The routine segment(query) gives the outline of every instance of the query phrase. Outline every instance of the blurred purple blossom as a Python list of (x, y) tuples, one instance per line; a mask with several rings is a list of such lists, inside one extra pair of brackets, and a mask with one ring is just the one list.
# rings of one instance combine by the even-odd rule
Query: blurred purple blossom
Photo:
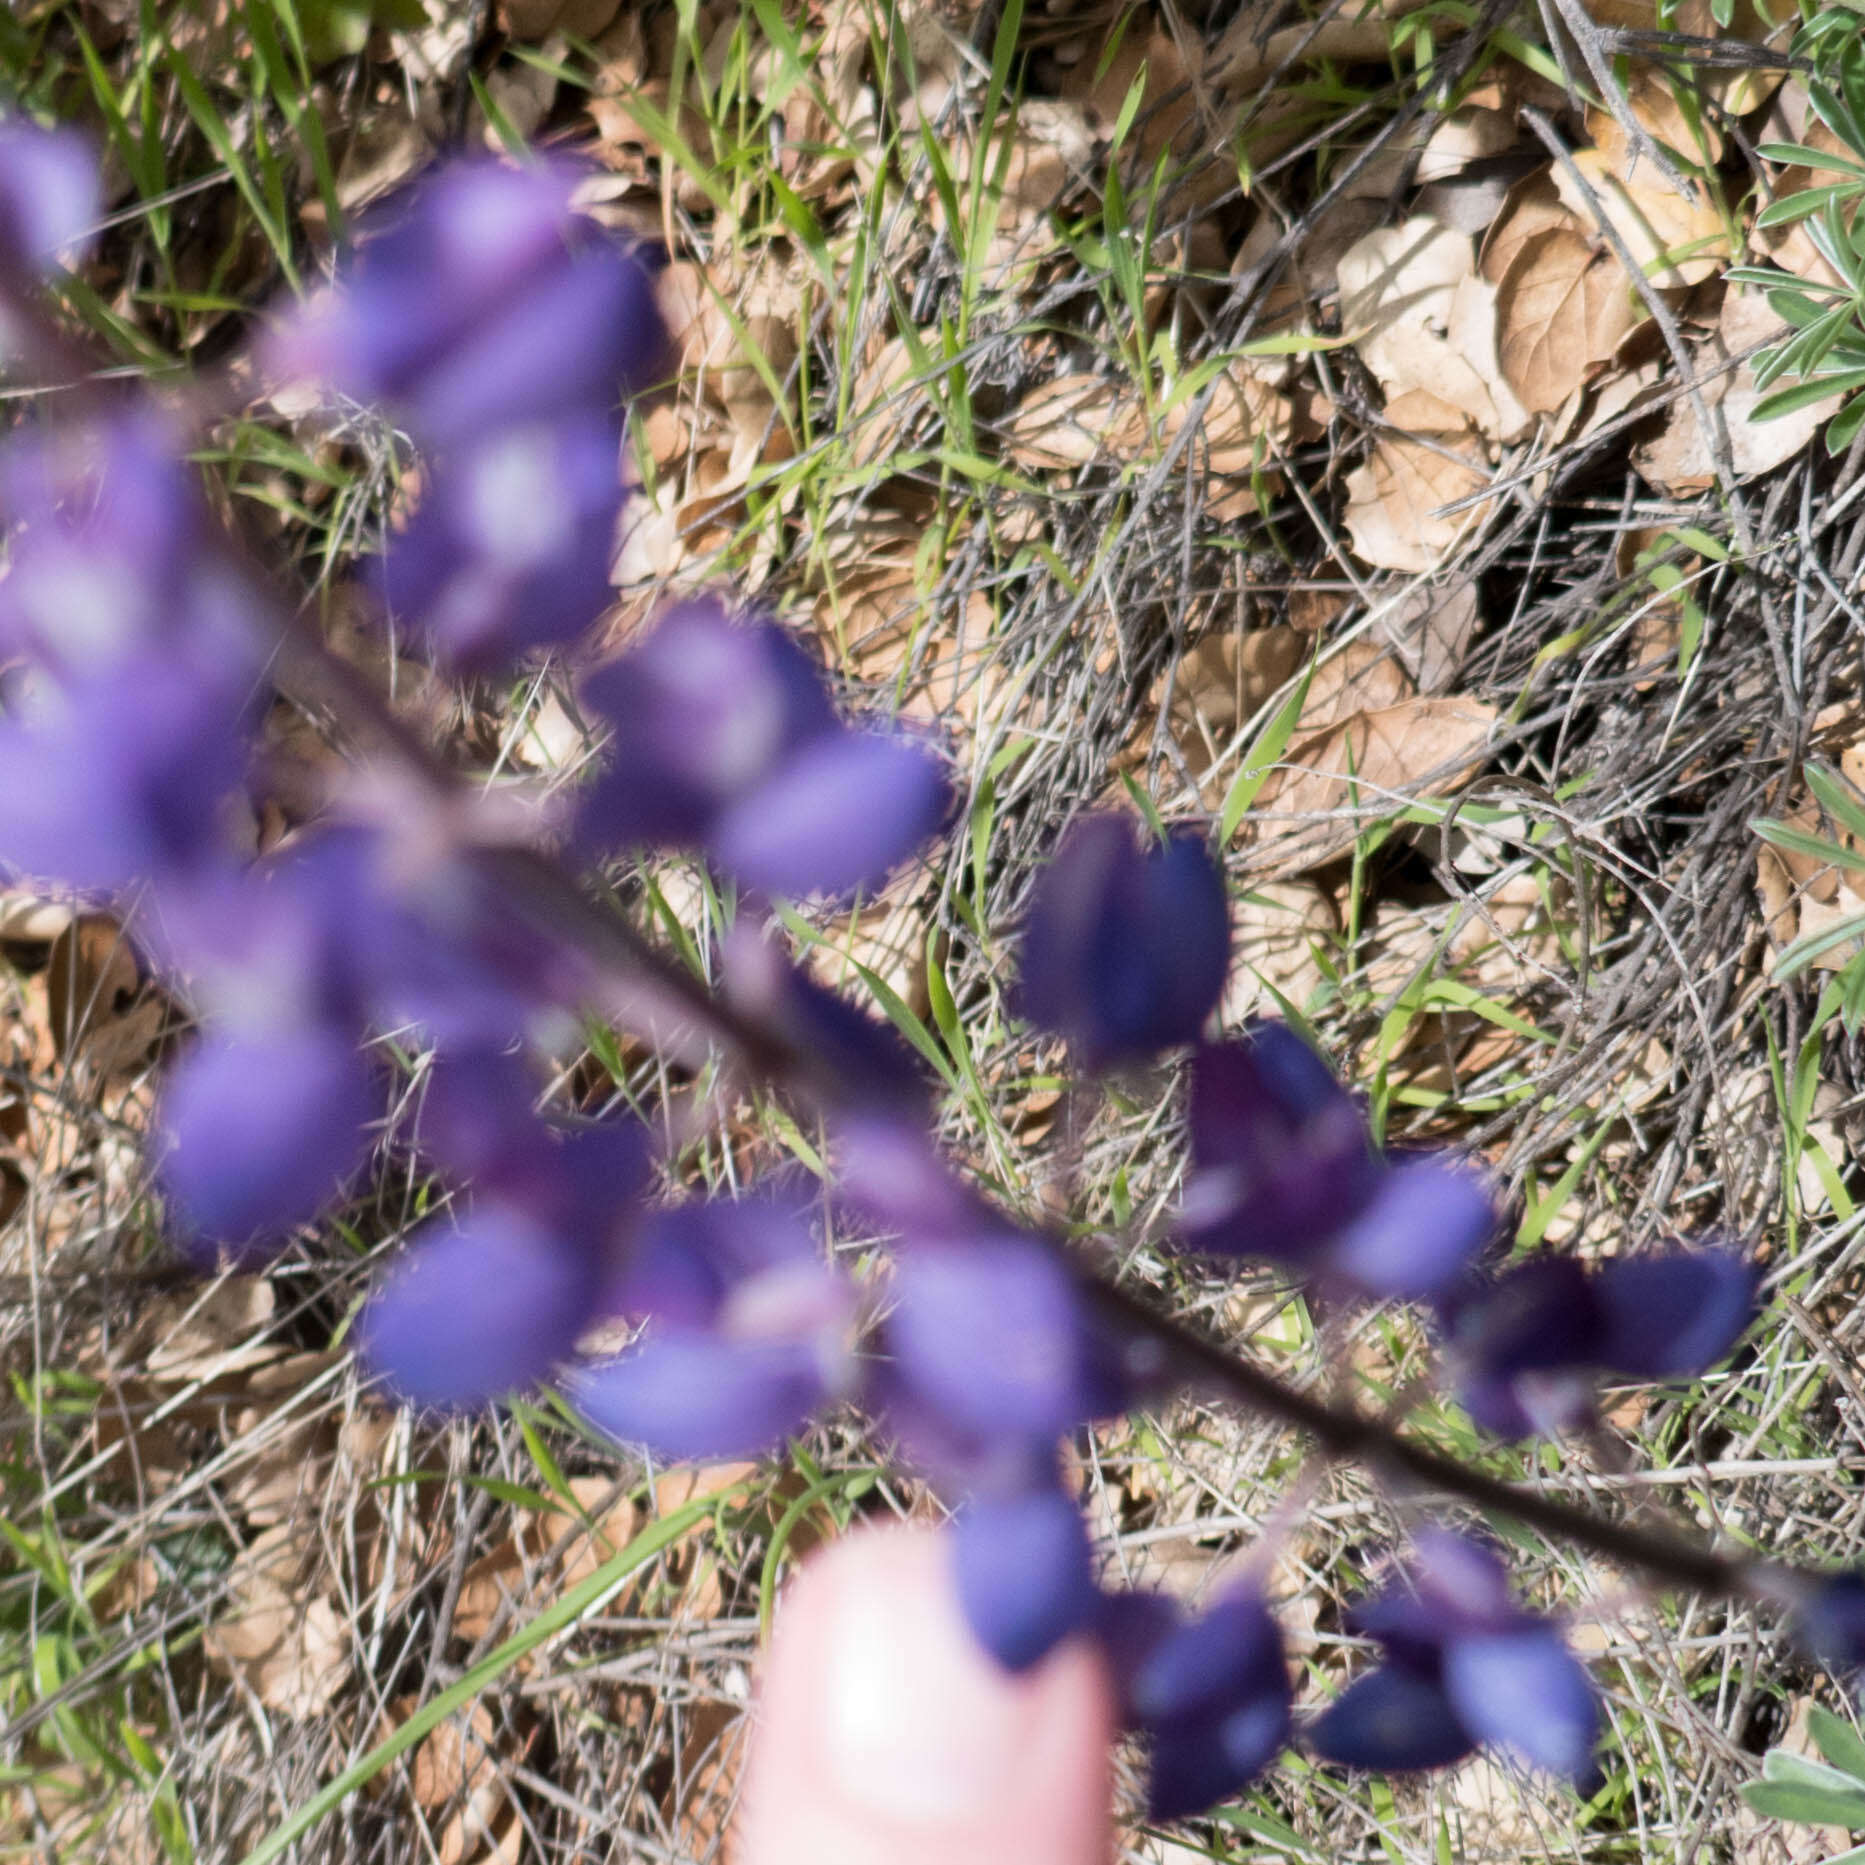
[[(646, 1132), (633, 1120), (572, 1125), (533, 1113), (509, 1057), (448, 1058), (430, 1087), (419, 1141), (451, 1169), (480, 1168), (471, 1210), (458, 1221), (439, 1219), (420, 1231), (373, 1295), (358, 1324), (359, 1353), (400, 1396), (421, 1404), (456, 1410), (476, 1406), (532, 1386), (569, 1361), (582, 1334), (612, 1312), (611, 1293), (633, 1250), (652, 1159)], [(487, 1069), (492, 1091), (480, 1093), (481, 1069)]]
[(1067, 1039), (1075, 1062), (1094, 1073), (1146, 1060), (1160, 1050), (1196, 1041), (1222, 993), (1229, 955), (1229, 914), (1221, 875), (1197, 833), (1179, 831), (1153, 849), (1141, 849), (1132, 820), (1115, 814), (1093, 814), (1075, 823), (1032, 893), (1020, 960), (1018, 1009), (1031, 1023)]
[(1247, 1583), (1227, 1591), (1200, 1615), (1190, 1616), (1164, 1595), (1140, 1592), (1109, 1596), (1102, 1602), (1098, 1627), (1120, 1692), (1123, 1722), (1148, 1736), (1152, 1753), (1147, 1812), (1158, 1821), (1185, 1818), (1233, 1796), (1272, 1763), (1289, 1739), (1292, 1692), (1281, 1636), (1258, 1589)]
[(1755, 1316), (1756, 1275), (1752, 1266), (1731, 1250), (1677, 1248), (1585, 1267), (1569, 1258), (1543, 1255), (1452, 1286), (1439, 1299), (1446, 1365), (1460, 1401), (1482, 1428), (1510, 1439), (1567, 1430), (1593, 1421), (1596, 1387), (1601, 1376), (1646, 1381), (1694, 1377), (1725, 1356)]
[(779, 1189), (737, 1199), (696, 1199), (650, 1214), (635, 1240), (630, 1257), (604, 1293), (603, 1310), (647, 1323), (641, 1339), (619, 1356), (580, 1366), (565, 1391), (589, 1420), (620, 1441), (643, 1444), (673, 1459), (746, 1456), (770, 1449), (804, 1427), (816, 1410), (853, 1390), (857, 1368), (853, 1350), (856, 1295), (845, 1275), (824, 1260), (806, 1211), (786, 1190)]
[(1035, 1664), (1068, 1636), (1091, 1625), (1101, 1599), (1093, 1581), (1089, 1539), (1077, 1505), (1052, 1484), (1036, 1484), (1026, 1489), (973, 1499), (959, 1510), (952, 1530), (957, 1589), (962, 1611), (974, 1634), (999, 1663), (1015, 1673)]
[(291, 1229), (314, 1218), (364, 1163), (382, 1099), (354, 1036), (323, 1025), (284, 1025), (259, 1035), (204, 1038), (168, 1073), (156, 1112), (154, 1155), (173, 1224), (194, 1256), (211, 1263), (219, 1245), (244, 1262), (275, 1249)]
[(1590, 1776), (1601, 1721), (1597, 1696), (1582, 1664), (1570, 1653), (1555, 1622), (1529, 1612), (1512, 1601), (1504, 1568), (1492, 1550), (1480, 1542), (1441, 1529), (1416, 1535), (1412, 1564), (1383, 1590), (1350, 1609), (1349, 1627), (1384, 1646), (1385, 1662), (1353, 1682), (1307, 1731), (1307, 1743), (1319, 1757), (1345, 1766), (1394, 1771), (1449, 1765), (1481, 1745), (1501, 1746), (1534, 1765), (1581, 1781)]
[(389, 610), (419, 633), (439, 660), (462, 674), (497, 672), (530, 650), (567, 644), (586, 631), (611, 599), (609, 570), (623, 495), (619, 472), (622, 424), (611, 414), (594, 413), (508, 426), (475, 438), (436, 463), (408, 528), (389, 537), (374, 580)]
[(1201, 1252), (1266, 1259), (1294, 1274), (1379, 1297), (1427, 1297), (1453, 1281), (1495, 1234), (1500, 1218), (1492, 1196), (1474, 1171), (1439, 1156), (1413, 1156), (1392, 1162), (1374, 1147), (1361, 1107), (1306, 1044), (1279, 1021), (1254, 1022), (1243, 1037), (1203, 1046), (1193, 1060), (1189, 1116), (1192, 1158), (1182, 1221), (1186, 1247)]
[(877, 883), (937, 828), (950, 803), (942, 767), (929, 749), (904, 735), (851, 730), (837, 718), (821, 676), (783, 630), (771, 623), (735, 624), (719, 602), (702, 598), (673, 607), (636, 645), (585, 681), (585, 702), (615, 729), (606, 769), (583, 798), (577, 838), (591, 852), (639, 846), (704, 850), (744, 886), (787, 895), (838, 894)]
[(609, 413), (621, 399), (659, 380), (666, 367), (667, 345), (648, 264), (570, 206), (580, 171), (556, 163), (519, 168), (484, 159), (454, 163), (374, 213), (337, 285), (282, 323), (266, 358), (274, 380), (314, 379), (357, 402), (389, 404), (423, 448), (448, 448), (508, 427)]
[(95, 150), (85, 136), (64, 126), (48, 130), (12, 118), (0, 123), (0, 270), (19, 268), (34, 273), (48, 271), (63, 259), (79, 260), (95, 235), (101, 211), (101, 180)]

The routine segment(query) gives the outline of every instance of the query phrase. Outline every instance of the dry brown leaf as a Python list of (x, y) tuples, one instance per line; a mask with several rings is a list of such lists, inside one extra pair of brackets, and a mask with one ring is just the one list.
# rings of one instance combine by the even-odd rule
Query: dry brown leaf
[[(1528, 418), (1503, 381), (1495, 358), (1496, 326), (1494, 290), (1475, 275), (1475, 255), (1470, 237), (1420, 215), (1399, 226), (1370, 232), (1342, 254), (1338, 269), (1343, 329), (1353, 335), (1360, 356), (1391, 397), (1422, 391), (1460, 410), (1460, 417), (1494, 440), (1513, 440), (1528, 424)], [(1414, 425), (1388, 413), (1396, 426)]]
[[(1633, 118), (1654, 141), (1689, 165), (1712, 171), (1720, 163), (1723, 151), (1723, 136), (1709, 115), (1698, 108), (1694, 124), (1678, 101), (1676, 81), (1646, 65), (1637, 66), (1625, 89), (1626, 104)], [(1632, 158), (1631, 143), (1621, 122), (1609, 111), (1594, 105), (1586, 113), (1587, 130), (1597, 148), (1610, 154), (1614, 167), (1624, 173)]]
[(1583, 230), (1561, 201), (1548, 169), (1544, 168), (1524, 178), (1511, 189), (1503, 209), (1481, 244), (1480, 275), (1498, 285), (1527, 241), (1552, 228)]
[(1341, 932), (1339, 911), (1330, 893), (1307, 881), (1269, 882), (1247, 889), (1232, 907), (1233, 947), (1237, 960), (1229, 975), (1220, 1014), (1223, 1024), (1230, 1028), (1256, 1013), (1276, 1014), (1275, 992), (1304, 1009), (1316, 992), (1326, 988), (1329, 980), (1315, 953), (1330, 953)]
[[(1201, 778), (1221, 756), (1236, 732), (1296, 671), (1306, 655), (1306, 643), (1294, 627), (1280, 626), (1248, 630), (1216, 632), (1203, 637), (1179, 659), (1173, 680), (1169, 727), (1190, 771)], [(1163, 699), (1164, 677), (1155, 687), (1154, 706)]]
[(1008, 450), (1013, 461), (1029, 471), (1078, 468), (1117, 452), (1116, 437), (1130, 442), (1134, 428), (1132, 391), (1108, 376), (1060, 375), (1040, 383), (1022, 398), (1007, 427)]
[[(1558, 164), (1551, 175), (1558, 196), (1585, 229), (1596, 229), (1601, 214), (1619, 236), (1634, 262), (1654, 285), (1668, 289), (1694, 285), (1717, 275), (1730, 261), (1730, 247), (1723, 218), (1700, 183), (1684, 196), (1646, 161), (1634, 168), (1613, 149), (1578, 150), (1571, 158), (1573, 169)], [(1597, 211), (1587, 197), (1588, 190), (1598, 202)]]
[(1448, 516), (1437, 509), (1480, 490), (1490, 478), (1470, 444), (1456, 445), (1382, 434), (1375, 439), (1369, 461), (1346, 476), (1348, 501), (1343, 517), (1355, 553), (1370, 565), (1412, 572), (1435, 571), (1464, 537), (1478, 530), (1491, 510), (1491, 500)]
[(475, 1645), (498, 1623), (507, 1602), (532, 1598), (532, 1569), (561, 1543), (566, 1544), (550, 1585), (552, 1596), (577, 1584), (632, 1540), (639, 1522), (639, 1511), (625, 1496), (613, 1500), (616, 1485), (607, 1477), (570, 1478), (570, 1489), (581, 1511), (593, 1521), (593, 1533), (581, 1517), (564, 1511), (518, 1511), (512, 1531), (497, 1547), (467, 1567), (453, 1618), (453, 1635)]
[(1293, 744), (1286, 755), (1287, 770), (1278, 772), (1258, 799), (1253, 827), (1277, 874), (1289, 875), (1325, 862), (1352, 844), (1358, 825), (1353, 815), (1316, 821), (1348, 810), (1357, 794), (1356, 816), (1388, 814), (1396, 797), (1424, 790), (1439, 796), (1462, 785), (1480, 765), (1497, 714), (1495, 708), (1471, 699), (1416, 697), (1377, 711), (1358, 713), (1338, 725)]
[(214, 1666), (239, 1677), (266, 1709), (305, 1720), (326, 1711), (347, 1682), (351, 1666), (351, 1629), (348, 1621), (330, 1598), (308, 1592), (303, 1578), (304, 1558), (303, 1538), (289, 1526), (269, 1529), (237, 1557), (227, 1575), (227, 1611), (204, 1633), (204, 1646)]
[(1447, 691), (1455, 680), (1478, 620), (1479, 606), (1475, 582), (1465, 581), (1447, 591), (1427, 583), (1409, 589), (1392, 610), (1380, 618), (1380, 633), (1392, 644), (1418, 691), (1431, 694)]
[(48, 1010), (56, 1055), (68, 1068), (82, 1060), (100, 1079), (131, 1072), (145, 1064), (159, 1039), (166, 1020), (166, 1006), (153, 985), (147, 983), (123, 929), (108, 916), (89, 914), (79, 917), (52, 940), (47, 971)]
[(1557, 410), (1612, 354), (1637, 321), (1622, 269), (1609, 251), (1600, 251), (1576, 229), (1554, 225), (1522, 241), (1496, 289), (1500, 332), (1499, 357), (1503, 372), (1522, 405), (1539, 414)]

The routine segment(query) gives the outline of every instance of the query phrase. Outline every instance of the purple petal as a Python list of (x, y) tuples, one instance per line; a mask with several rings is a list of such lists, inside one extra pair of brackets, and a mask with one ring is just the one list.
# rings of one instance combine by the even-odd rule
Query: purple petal
[(0, 265), (21, 265), (36, 271), (49, 270), (67, 251), (76, 260), (94, 236), (101, 213), (101, 180), (95, 151), (86, 137), (68, 128), (45, 129), (12, 120), (0, 125)]
[(387, 605), (427, 640), (435, 654), (457, 673), (500, 672), (530, 650), (568, 643), (587, 630), (610, 601), (609, 567), (623, 494), (619, 476), (620, 426), (610, 418), (597, 414), (503, 428), (439, 463), (410, 526), (390, 539), (374, 580)]
[(1444, 1688), (1462, 1724), (1481, 1741), (1508, 1748), (1535, 1765), (1573, 1778), (1587, 1774), (1599, 1733), (1599, 1705), (1589, 1676), (1553, 1628), (1540, 1628), (1454, 1640), (1444, 1651)]
[(1599, 1268), (1596, 1287), (1605, 1316), (1605, 1334), (1596, 1362), (1616, 1373), (1632, 1379), (1659, 1380), (1696, 1376), (1724, 1357), (1755, 1317), (1757, 1277), (1754, 1266), (1728, 1250), (1699, 1250), (1615, 1259)]
[(1391, 1772), (1446, 1766), (1465, 1757), (1476, 1744), (1461, 1723), (1442, 1683), (1404, 1668), (1387, 1664), (1359, 1678), (1307, 1729), (1306, 1744), (1320, 1759), (1349, 1767)]
[(896, 1305), (887, 1322), (887, 1340), (902, 1380), (964, 1433), (1051, 1438), (1084, 1419), (1090, 1406), (1080, 1302), (1068, 1273), (1042, 1243), (1009, 1234), (967, 1244), (921, 1244), (902, 1253), (895, 1270)]
[(1158, 1731), (1153, 1740), (1147, 1800), (1148, 1816), (1161, 1823), (1186, 1818), (1232, 1798), (1272, 1764), (1288, 1740), (1291, 1718), (1286, 1686), (1281, 1694), (1267, 1693), (1241, 1702), (1221, 1714), (1176, 1722)]
[(492, 1205), (475, 1212), (462, 1230), (422, 1233), (370, 1300), (358, 1322), (358, 1352), (371, 1370), (384, 1376), (399, 1396), (420, 1405), (464, 1410), (534, 1385), (569, 1355), (588, 1317), (595, 1276), (589, 1254), (542, 1229), (520, 1213)]
[(1852, 1568), (1821, 1575), (1795, 1575), (1790, 1578), (1798, 1595), (1790, 1624), (1796, 1642), (1837, 1676), (1848, 1679), (1865, 1668), (1865, 1572)]
[(240, 720), (220, 693), (204, 687), (191, 671), (150, 654), (102, 676), (50, 694), (28, 723), (0, 728), (0, 863), (30, 877), (60, 882), (85, 892), (109, 893), (154, 876), (173, 882), (191, 878), (226, 858), (225, 808), (241, 783), (249, 755)]
[(1358, 1104), (1307, 1045), (1280, 1023), (1261, 1022), (1244, 1039), (1203, 1046), (1192, 1066), (1189, 1120), (1194, 1175), (1187, 1192), (1184, 1218), (1189, 1248), (1265, 1258), (1305, 1272), (1333, 1236), (1365, 1210), (1385, 1177)]
[(1059, 1490), (1041, 1489), (1021, 1496), (975, 1501), (959, 1514), (953, 1529), (959, 1603), (973, 1632), (1001, 1665), (1019, 1672), (1038, 1662), (1064, 1638), (1091, 1623), (1100, 1601), (1092, 1579), (1090, 1544), (1078, 1510)]
[(717, 601), (703, 598), (673, 607), (635, 646), (590, 676), (582, 689), (586, 705), (615, 727), (606, 770), (585, 795), (576, 832), (584, 848), (608, 850), (634, 845), (691, 846), (707, 833), (720, 810), (765, 781), (790, 754), (813, 739), (841, 730), (820, 674), (785, 632), (774, 625), (736, 625)]
[(380, 1109), (366, 1061), (349, 1033), (314, 1027), (237, 1041), (209, 1038), (187, 1053), (166, 1079), (157, 1115), (160, 1180), (180, 1226), (208, 1243), (273, 1239), (316, 1216), (361, 1165), (369, 1149), (368, 1127)]
[(1186, 1623), (1186, 1613), (1171, 1596), (1151, 1591), (1117, 1591), (1103, 1594), (1093, 1624), (1115, 1686), (1123, 1729), (1137, 1727), (1141, 1715), (1135, 1699), (1135, 1687), (1154, 1651)]
[(1510, 1596), (1507, 1570), (1489, 1545), (1469, 1536), (1438, 1529), (1422, 1529), (1415, 1535), (1410, 1565), (1378, 1593), (1355, 1602), (1348, 1612), (1348, 1624), (1359, 1634), (1376, 1638), (1402, 1663), (1426, 1673), (1435, 1671), (1444, 1642), (1457, 1636), (1517, 1629), (1527, 1618)]
[[(650, 271), (638, 254), (598, 240), (541, 273), (494, 315), (476, 324), (423, 374), (408, 411), (412, 428), (429, 446), (440, 447), (541, 418), (608, 415), (624, 394), (644, 389), (659, 379), (670, 359)], [(613, 478), (618, 462), (612, 453), (608, 464)]]
[(1337, 1236), (1327, 1254), (1328, 1270), (1373, 1295), (1409, 1299), (1425, 1298), (1453, 1282), (1493, 1237), (1500, 1221), (1494, 1199), (1482, 1180), (1467, 1168), (1435, 1159), (1411, 1158), (1391, 1168), (1368, 1205)]
[(845, 894), (859, 887), (875, 887), (933, 833), (948, 810), (950, 793), (942, 767), (930, 750), (909, 739), (871, 732), (838, 732), (812, 741), (783, 762), (769, 778), (725, 808), (706, 838), (717, 863), (746, 887), (792, 896)]
[(664, 366), (666, 343), (645, 265), (569, 209), (579, 172), (564, 165), (539, 164), (519, 169), (488, 161), (465, 161), (442, 170), (370, 217), (383, 231), (365, 240), (338, 288), (288, 320), (270, 350), (268, 373), (275, 379), (318, 378), (354, 400), (393, 402), (423, 445), (449, 444), (519, 421), (611, 409), (619, 394), (655, 380)]
[(565, 1394), (597, 1426), (620, 1442), (643, 1444), (668, 1460), (739, 1458), (761, 1454), (803, 1430), (812, 1414), (831, 1396), (818, 1352), (808, 1340), (769, 1339), (749, 1342), (708, 1333), (671, 1331), (649, 1337), (623, 1356), (580, 1370)]
[(1142, 1723), (1153, 1725), (1194, 1717), (1207, 1718), (1227, 1706), (1267, 1699), (1289, 1703), (1289, 1685), (1280, 1632), (1260, 1595), (1251, 1588), (1240, 1588), (1222, 1597), (1204, 1613), (1160, 1639), (1136, 1671), (1130, 1684), (1133, 1706)]
[(1583, 1422), (1592, 1410), (1593, 1381), (1589, 1369), (1597, 1365), (1604, 1325), (1600, 1305), (1584, 1268), (1572, 1259), (1547, 1255), (1521, 1263), (1490, 1281), (1470, 1281), (1439, 1302), (1446, 1326), (1446, 1361), (1453, 1372), (1460, 1401), (1482, 1428), (1507, 1438), (1567, 1429)]
[(1083, 818), (1072, 828), (1033, 891), (1020, 962), (1019, 1010), (1030, 1022), (1064, 1037), (1081, 1066), (1095, 1071), (1145, 1060), (1159, 1050), (1194, 1041), (1221, 995), (1229, 954), (1229, 917), (1222, 877), (1197, 835), (1177, 833), (1156, 849), (1141, 851), (1129, 819), (1104, 813)]
[(953, 1239), (991, 1230), (1001, 1223), (989, 1206), (952, 1172), (918, 1120), (871, 1112), (843, 1114), (834, 1127), (839, 1193), (848, 1204), (875, 1224), (921, 1239)]

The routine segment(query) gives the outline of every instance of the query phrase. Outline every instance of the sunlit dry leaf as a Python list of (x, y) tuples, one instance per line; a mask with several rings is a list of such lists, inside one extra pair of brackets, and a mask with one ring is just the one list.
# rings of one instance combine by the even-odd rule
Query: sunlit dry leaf
[(1368, 462), (1347, 475), (1344, 520), (1355, 554), (1376, 567), (1416, 572), (1436, 570), (1462, 538), (1479, 528), (1492, 508), (1489, 501), (1447, 516), (1438, 509), (1482, 489), (1489, 477), (1470, 448), (1382, 434), (1375, 439)]
[(1356, 349), (1391, 397), (1420, 390), (1455, 408), (1482, 433), (1498, 440), (1513, 438), (1526, 423), (1526, 414), (1505, 387), (1495, 356), (1496, 331), (1494, 293), (1475, 273), (1475, 255), (1470, 237), (1418, 215), (1399, 226), (1369, 233), (1342, 254), (1338, 268), (1343, 329), (1356, 335)]
[[(1290, 626), (1208, 633), (1179, 658), (1173, 679), (1169, 726), (1190, 771), (1201, 777), (1222, 755), (1240, 726), (1257, 712), (1299, 668), (1308, 650), (1302, 635)], [(1154, 706), (1163, 699), (1163, 676), (1155, 689)], [(1221, 796), (1209, 798), (1214, 808)]]
[(1231, 1028), (1253, 1014), (1278, 1014), (1275, 992), (1302, 1008), (1329, 983), (1315, 953), (1329, 954), (1341, 931), (1338, 909), (1330, 894), (1306, 881), (1269, 882), (1245, 890), (1232, 907), (1234, 963), (1227, 980), (1220, 1019)]
[(1546, 167), (1524, 178), (1511, 189), (1503, 210), (1481, 243), (1480, 274), (1495, 285), (1500, 283), (1528, 240), (1549, 229), (1586, 231), (1564, 206)]
[(1497, 287), (1500, 366), (1523, 406), (1538, 413), (1553, 413), (1606, 360), (1637, 321), (1623, 271), (1610, 251), (1599, 251), (1578, 230), (1551, 226), (1523, 241)]
[(133, 1071), (146, 1064), (163, 1030), (168, 1012), (154, 984), (145, 982), (142, 969), (121, 927), (108, 916), (91, 914), (78, 918), (52, 941), (47, 972), (49, 1023), (58, 1058), (68, 1069), (82, 1060), (97, 1080)]
[[(1655, 286), (1674, 288), (1697, 284), (1716, 275), (1729, 262), (1730, 248), (1722, 217), (1699, 183), (1683, 196), (1647, 161), (1632, 169), (1606, 149), (1576, 151), (1571, 159), (1579, 180), (1563, 165), (1556, 165), (1552, 178), (1559, 197), (1585, 228), (1596, 228), (1601, 214), (1619, 235), (1632, 259)], [(1589, 190), (1598, 204), (1597, 211), (1586, 195)]]
[(1287, 768), (1266, 785), (1256, 807), (1254, 829), (1275, 874), (1289, 875), (1326, 862), (1352, 843), (1360, 818), (1388, 814), (1399, 797), (1422, 793), (1443, 795), (1463, 784), (1480, 765), (1497, 714), (1495, 708), (1471, 699), (1416, 697), (1378, 711), (1357, 713), (1338, 725), (1293, 744), (1286, 755)]
[(1134, 437), (1132, 390), (1109, 376), (1061, 375), (1040, 383), (1023, 397), (1008, 424), (1009, 456), (1028, 471), (1076, 467), (1110, 456), (1117, 434), (1129, 441)]

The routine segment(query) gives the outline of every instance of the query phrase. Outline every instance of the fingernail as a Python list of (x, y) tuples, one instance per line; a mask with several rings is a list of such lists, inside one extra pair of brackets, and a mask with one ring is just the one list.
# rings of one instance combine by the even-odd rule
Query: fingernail
[[(1046, 1708), (1042, 1689), (1003, 1671), (976, 1645), (958, 1610), (950, 1583), (906, 1589), (866, 1576), (841, 1592), (825, 1639), (823, 1748), (826, 1770), (851, 1807), (919, 1827), (974, 1825), (1013, 1799)], [(950, 1561), (949, 1540), (928, 1538), (923, 1555), (930, 1563)]]

